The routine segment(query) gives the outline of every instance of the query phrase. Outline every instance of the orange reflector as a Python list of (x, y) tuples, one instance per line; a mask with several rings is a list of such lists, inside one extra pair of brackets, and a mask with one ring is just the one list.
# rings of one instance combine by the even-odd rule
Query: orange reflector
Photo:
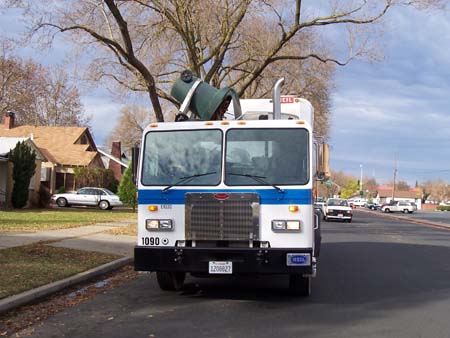
[(244, 121), (240, 121), (239, 120), (238, 125), (246, 125), (246, 122)]
[(153, 127), (158, 127), (158, 124), (157, 123), (154, 123), (150, 124), (150, 127), (155, 128)]
[(297, 212), (299, 211), (299, 207), (296, 205), (290, 205), (289, 207), (289, 211), (292, 212)]
[(299, 98), (295, 98), (295, 102), (297, 103), (301, 101), (300, 100)]
[(305, 124), (305, 122), (303, 121), (297, 121), (296, 124)]
[(213, 125), (213, 122), (205, 122), (205, 125), (209, 126)]
[(150, 205), (149, 207), (148, 205), (148, 210), (152, 212), (156, 211), (158, 210), (158, 206), (154, 205)]
[(221, 122), (221, 125), (229, 125), (229, 122), (228, 121), (225, 121)]

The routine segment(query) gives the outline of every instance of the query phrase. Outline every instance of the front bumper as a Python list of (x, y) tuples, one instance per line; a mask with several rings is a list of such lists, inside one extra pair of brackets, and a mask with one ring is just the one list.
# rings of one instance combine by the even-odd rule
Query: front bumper
[(327, 215), (327, 218), (330, 219), (345, 220), (351, 220), (352, 218), (352, 216), (346, 216), (348, 215), (342, 216), (337, 216), (331, 215)]
[[(209, 261), (228, 261), (233, 263), (233, 274), (313, 274), (313, 261), (311, 248), (302, 249), (278, 248), (215, 248), (177, 247), (144, 247), (136, 246), (134, 250), (134, 265), (136, 271), (158, 271), (177, 272), (208, 273), (209, 265)], [(297, 253), (310, 254), (310, 265), (304, 266), (287, 266), (287, 253)]]

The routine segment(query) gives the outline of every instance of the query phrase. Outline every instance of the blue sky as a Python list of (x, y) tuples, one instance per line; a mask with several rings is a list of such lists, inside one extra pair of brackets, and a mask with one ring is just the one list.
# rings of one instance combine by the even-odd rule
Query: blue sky
[[(421, 12), (409, 9), (391, 11), (382, 44), (384, 60), (374, 63), (355, 61), (346, 66), (337, 69), (336, 78), (337, 88), (333, 95), (333, 103), (330, 136), (332, 170), (341, 170), (359, 177), (362, 165), (364, 177), (375, 177), (380, 184), (392, 180), (394, 167), (398, 167), (398, 179), (406, 181), (411, 185), (418, 181), (441, 178), (450, 182), (450, 16), (443, 12)], [(92, 116), (92, 126), (96, 143), (102, 145), (115, 124), (122, 104), (114, 99), (105, 91), (82, 88), (82, 100), (86, 113)], [(63, 41), (58, 41), (53, 49), (40, 54), (28, 47), (20, 51), (21, 56), (34, 58), (47, 65), (63, 61), (66, 49)], [(23, 31), (23, 26), (17, 19), (17, 11), (0, 13), (0, 34), (10, 36)]]
[(430, 179), (441, 178), (450, 182), (450, 19), (446, 13), (438, 12), (420, 12), (409, 9), (402, 11), (395, 11), (390, 14), (389, 29), (383, 39), (384, 47), (384, 60), (373, 64), (357, 61), (337, 71), (337, 90), (333, 96), (333, 114), (331, 126), (331, 164), (333, 169), (351, 173), (359, 177), (362, 164), (364, 176), (376, 178), (378, 182), (385, 183), (393, 179), (394, 167), (398, 167), (398, 179), (407, 181), (410, 185)]

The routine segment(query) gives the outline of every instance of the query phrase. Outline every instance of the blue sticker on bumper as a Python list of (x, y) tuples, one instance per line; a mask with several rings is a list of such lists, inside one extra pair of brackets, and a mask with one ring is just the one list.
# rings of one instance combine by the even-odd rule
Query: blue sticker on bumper
[(296, 253), (288, 253), (287, 256), (287, 266), (310, 266), (311, 264), (311, 258), (310, 254)]

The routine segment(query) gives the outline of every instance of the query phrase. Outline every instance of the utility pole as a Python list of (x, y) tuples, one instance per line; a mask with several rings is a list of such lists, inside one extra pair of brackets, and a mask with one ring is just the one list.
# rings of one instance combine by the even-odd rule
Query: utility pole
[(393, 201), (395, 198), (395, 192), (396, 180), (397, 168), (395, 168), (394, 171), (393, 180), (393, 184), (392, 199)]
[(360, 188), (359, 186), (360, 192), (360, 197), (363, 197), (363, 189), (362, 191), (363, 187), (363, 166), (364, 165), (360, 164)]
[[(398, 157), (397, 159), (396, 157), (395, 169), (394, 167), (393, 182), (393, 186), (392, 197), (392, 201), (396, 200), (395, 199), (395, 195), (396, 179), (397, 173), (398, 161)], [(397, 153), (396, 156), (397, 157)]]

